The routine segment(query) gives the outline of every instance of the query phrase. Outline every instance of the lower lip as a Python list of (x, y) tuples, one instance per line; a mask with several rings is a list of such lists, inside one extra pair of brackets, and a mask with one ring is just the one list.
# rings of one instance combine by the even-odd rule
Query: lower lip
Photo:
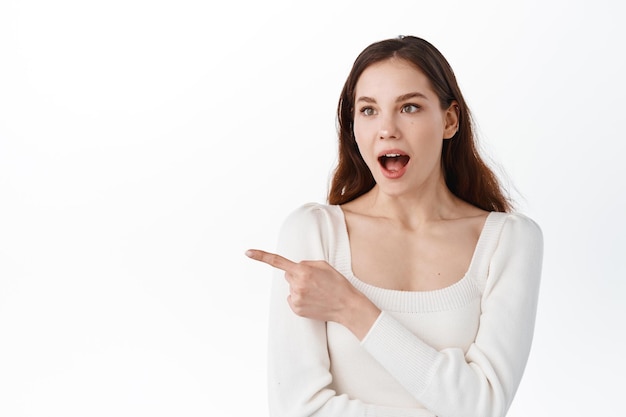
[(387, 170), (384, 166), (380, 165), (381, 171), (384, 177), (388, 179), (397, 179), (401, 177), (405, 174), (407, 167), (410, 162), (409, 160), (409, 163), (408, 163), (399, 170), (397, 171), (391, 171)]

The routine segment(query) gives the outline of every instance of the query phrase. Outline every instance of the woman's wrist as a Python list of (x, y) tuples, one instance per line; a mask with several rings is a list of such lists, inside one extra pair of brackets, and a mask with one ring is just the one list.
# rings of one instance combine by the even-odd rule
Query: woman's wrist
[(340, 323), (351, 331), (359, 340), (363, 340), (377, 319), (381, 312), (382, 311), (361, 293), (357, 291), (353, 298), (352, 296), (347, 304), (343, 320)]

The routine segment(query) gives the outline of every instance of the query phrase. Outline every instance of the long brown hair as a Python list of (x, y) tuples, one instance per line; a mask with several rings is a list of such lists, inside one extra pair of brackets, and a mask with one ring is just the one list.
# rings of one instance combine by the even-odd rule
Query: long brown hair
[(329, 204), (344, 204), (366, 193), (374, 187), (375, 181), (360, 153), (356, 144), (353, 131), (355, 90), (358, 79), (366, 68), (375, 63), (392, 58), (404, 59), (417, 67), (427, 76), (434, 91), (437, 95), (442, 109), (447, 109), (455, 100), (458, 104), (459, 116), (459, 129), (451, 139), (444, 140), (442, 151), (442, 166), (447, 187), (458, 197), (484, 210), (506, 212), (512, 209), (511, 203), (505, 195), (496, 175), (483, 161), (476, 147), (471, 115), (459, 87), (452, 69), (443, 55), (430, 43), (420, 38), (412, 36), (402, 36), (397, 38), (380, 41), (369, 46), (359, 54), (345, 83), (341, 93), (337, 110), (339, 143), (338, 164), (334, 172), (328, 196)]

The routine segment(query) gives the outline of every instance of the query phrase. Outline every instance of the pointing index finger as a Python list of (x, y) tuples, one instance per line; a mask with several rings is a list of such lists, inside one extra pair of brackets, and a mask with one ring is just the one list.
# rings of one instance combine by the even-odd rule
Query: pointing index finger
[(251, 249), (245, 252), (246, 256), (250, 257), (250, 258), (267, 264), (271, 266), (282, 270), (286, 272), (296, 266), (297, 264), (292, 261), (277, 254), (272, 253), (260, 250)]

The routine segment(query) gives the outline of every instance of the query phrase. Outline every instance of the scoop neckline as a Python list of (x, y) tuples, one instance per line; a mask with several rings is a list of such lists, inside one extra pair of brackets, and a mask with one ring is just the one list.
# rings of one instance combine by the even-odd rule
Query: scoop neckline
[(474, 275), (474, 270), (477, 268), (478, 260), (486, 243), (489, 227), (496, 221), (495, 216), (496, 212), (492, 211), (487, 214), (472, 255), (470, 262), (466, 271), (460, 279), (450, 285), (440, 288), (432, 290), (400, 290), (376, 286), (368, 283), (358, 278), (352, 269), (352, 254), (349, 236), (345, 214), (340, 205), (335, 205), (336, 209), (339, 213), (343, 226), (340, 231), (339, 242), (345, 246), (345, 253), (343, 269), (347, 277), (360, 289), (368, 289), (372, 291), (398, 295), (402, 294), (409, 295), (415, 295), (419, 294), (428, 295), (442, 294), (445, 292), (454, 290), (464, 286), (470, 277)]

